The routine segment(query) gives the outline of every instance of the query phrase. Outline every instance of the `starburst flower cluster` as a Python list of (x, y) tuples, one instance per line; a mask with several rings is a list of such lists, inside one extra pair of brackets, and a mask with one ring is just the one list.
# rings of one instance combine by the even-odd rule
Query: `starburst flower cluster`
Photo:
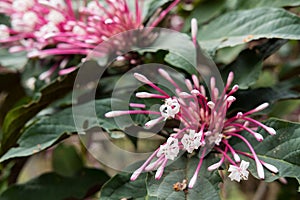
[[(259, 127), (272, 135), (276, 134), (275, 130), (248, 116), (266, 108), (269, 103), (265, 103), (245, 113), (239, 112), (234, 116), (227, 118), (227, 112), (229, 108), (236, 99), (233, 95), (238, 89), (238, 85), (231, 86), (234, 76), (232, 72), (229, 75), (223, 91), (220, 91), (216, 86), (216, 80), (212, 77), (210, 83), (210, 95), (209, 97), (204, 86), (200, 84), (196, 75), (193, 75), (191, 80), (186, 79), (184, 89), (180, 87), (168, 72), (162, 69), (157, 70), (161, 76), (173, 85), (175, 94), (171, 96), (140, 73), (134, 73), (135, 78), (141, 82), (153, 88), (157, 93), (140, 92), (136, 93), (136, 97), (141, 98), (157, 98), (164, 101), (159, 110), (125, 110), (113, 111), (106, 113), (105, 117), (116, 117), (128, 114), (143, 114), (156, 115), (157, 117), (147, 122), (145, 126), (149, 128), (159, 123), (170, 119), (174, 119), (180, 121), (181, 125), (170, 134), (166, 142), (159, 147), (145, 162), (142, 166), (133, 173), (131, 180), (135, 180), (143, 171), (157, 170), (155, 177), (157, 180), (162, 176), (164, 169), (169, 160), (174, 160), (178, 157), (180, 152), (191, 152), (202, 150), (198, 165), (192, 178), (190, 179), (189, 186), (191, 188), (195, 185), (203, 160), (208, 151), (213, 149), (222, 155), (220, 161), (208, 167), (208, 171), (217, 170), (226, 161), (230, 162), (229, 171), (230, 173), (229, 178), (236, 181), (247, 180), (249, 172), (247, 170), (249, 163), (240, 159), (239, 155), (243, 155), (253, 159), (256, 164), (257, 171), (259, 178), (264, 179), (264, 171), (263, 166), (275, 173), (279, 172), (276, 167), (259, 159), (252, 146), (246, 138), (240, 134), (243, 130), (251, 135), (259, 142), (263, 141), (263, 136), (256, 131)], [(233, 137), (237, 138), (244, 142), (249, 149), (251, 154), (235, 150), (228, 141)], [(146, 108), (146, 105), (139, 105), (138, 108)], [(129, 104), (134, 108), (137, 104)]]
[[(130, 8), (129, 0), (109, 0), (101, 1), (97, 0), (85, 1), (61, 0), (0, 0), (0, 12), (10, 17), (11, 27), (1, 24), (0, 27), (0, 44), (9, 48), (9, 52), (15, 52), (26, 51), (29, 57), (35, 57), (44, 58), (48, 56), (58, 55), (62, 57), (59, 65), (55, 65), (53, 68), (59, 67), (63, 69), (67, 63), (68, 55), (81, 55), (86, 56), (96, 48), (100, 43), (117, 34), (128, 30), (139, 29), (143, 28), (143, 15), (142, 11), (143, 1), (135, 0), (133, 2), (134, 8)], [(153, 17), (146, 26), (155, 27), (180, 0), (175, 0), (170, 6)], [(61, 74), (67, 73), (73, 69), (60, 70)], [(49, 73), (55, 70), (51, 69)]]

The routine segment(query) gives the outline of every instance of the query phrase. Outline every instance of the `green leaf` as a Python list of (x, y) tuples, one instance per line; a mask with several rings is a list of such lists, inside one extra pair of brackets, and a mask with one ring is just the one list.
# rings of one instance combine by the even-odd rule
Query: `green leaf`
[(199, 160), (200, 159), (195, 157), (191, 158), (185, 158), (184, 155), (165, 169), (164, 173), (160, 180), (155, 180), (154, 174), (149, 174), (147, 178), (147, 188), (149, 199), (185, 199), (190, 200), (194, 199), (203, 200), (216, 200), (220, 199), (218, 185), (222, 180), (216, 172), (211, 172), (207, 171), (207, 167), (211, 165), (213, 160), (212, 157), (206, 157), (203, 162), (198, 177), (197, 181), (195, 185), (192, 189), (188, 189), (188, 192), (180, 191), (178, 192), (173, 189), (173, 184), (178, 182), (182, 182), (184, 179), (189, 180), (193, 175), (197, 167)]
[[(270, 182), (275, 180), (281, 177), (289, 177), (296, 178), (300, 184), (300, 153), (299, 149), (300, 145), (300, 124), (283, 121), (275, 119), (269, 119), (265, 124), (270, 127), (272, 127), (277, 131), (276, 135), (272, 136), (267, 133), (262, 129), (258, 130), (259, 133), (263, 135), (264, 139), (262, 142), (258, 142), (252, 137), (247, 134), (244, 135), (252, 145), (260, 159), (264, 161), (277, 167), (280, 173), (274, 174), (265, 169), (265, 181)], [(252, 174), (257, 178), (256, 166), (254, 161), (243, 156), (243, 160), (249, 160), (251, 163), (249, 169)], [(235, 149), (241, 149), (239, 150), (250, 152), (244, 143), (239, 143), (235, 145)]]
[(260, 7), (279, 7), (294, 6), (298, 6), (300, 5), (300, 1), (298, 0), (253, 0), (249, 1), (242, 0), (238, 0), (238, 2), (236, 8), (239, 9), (248, 9)]
[(191, 26), (191, 20), (194, 18), (196, 18), (198, 22), (198, 24), (202, 24), (217, 16), (225, 9), (226, 1), (227, 0), (208, 0), (210, 1), (206, 1), (202, 2), (195, 7), (191, 12), (191, 13), (185, 21), (185, 23), (183, 29), (184, 32), (188, 32), (190, 30)]
[(65, 177), (61, 175), (54, 173), (50, 173), (44, 174), (38, 177), (23, 184), (16, 185), (12, 186), (8, 189), (0, 196), (0, 200), (13, 200), (28, 199), (32, 200), (37, 199), (49, 200), (84, 199), (84, 198), (92, 195), (99, 190), (104, 183), (109, 178), (107, 174), (101, 170), (84, 168), (86, 169), (83, 169), (73, 177)]
[(271, 105), (276, 102), (280, 100), (289, 99), (293, 99), (300, 98), (300, 93), (292, 89), (295, 87), (300, 87), (300, 80), (299, 78), (295, 78), (293, 79), (287, 80), (277, 84), (275, 86), (271, 87), (260, 88), (245, 90), (240, 90), (235, 93), (236, 100), (237, 101), (233, 103), (231, 108), (234, 110), (244, 111), (248, 111), (265, 102), (269, 102)]
[(161, 32), (153, 43), (149, 46), (137, 49), (138, 52), (142, 54), (146, 52), (157, 52), (163, 50), (169, 51), (169, 54), (166, 55), (165, 60), (168, 63), (179, 69), (184, 70), (190, 74), (196, 74), (196, 68), (197, 64), (196, 59), (196, 49), (190, 37), (186, 34), (180, 33), (173, 31), (166, 31)]
[[(199, 159), (195, 157), (189, 159), (183, 156), (165, 168), (164, 173), (160, 180), (156, 180), (153, 173), (151, 171), (146, 177), (146, 174), (141, 174), (139, 178), (135, 181), (130, 181), (131, 174), (125, 173), (121, 173), (112, 178), (109, 182), (104, 185), (101, 191), (101, 195), (100, 199), (102, 200), (127, 198), (138, 199), (185, 199), (190, 200), (194, 199), (205, 200), (220, 200), (218, 184), (222, 181), (217, 172), (208, 172), (207, 167), (213, 163), (212, 157), (205, 158), (198, 176), (198, 180), (193, 189), (188, 189), (187, 192), (174, 190), (173, 185), (178, 182), (182, 182), (184, 179), (188, 179), (192, 177), (198, 165)], [(135, 189), (140, 187), (140, 190)]]
[(176, 54), (172, 53), (168, 53), (165, 58), (165, 61), (168, 63), (173, 65), (173, 66), (183, 70), (189, 73), (190, 74), (197, 74), (196, 68), (189, 62)]
[(96, 101), (96, 105), (98, 119), (92, 118), (90, 114), (91, 109), (93, 109), (93, 104), (89, 103), (78, 106), (77, 109), (83, 111), (80, 113), (76, 113), (78, 114), (76, 118), (79, 125), (79, 119), (81, 122), (83, 127), (76, 127), (74, 122), (74, 118), (72, 108), (68, 108), (62, 111), (57, 113), (50, 116), (43, 117), (38, 120), (30, 126), (26, 128), (24, 132), (17, 142), (19, 146), (11, 148), (1, 157), (0, 162), (4, 161), (11, 158), (28, 156), (34, 154), (43, 150), (51, 146), (61, 138), (68, 134), (79, 131), (84, 131), (89, 129), (93, 127), (100, 126), (107, 131), (114, 130), (117, 126), (112, 118), (105, 118), (104, 115), (106, 112), (111, 111), (111, 101), (115, 101), (110, 99), (104, 99)]
[(279, 8), (258, 8), (256, 9), (230, 12), (223, 15), (212, 21), (208, 24), (200, 28), (198, 35), (198, 38), (202, 47), (210, 52), (213, 52), (218, 49), (246, 43), (250, 41), (262, 38), (271, 38), (294, 39), (300, 39), (300, 18), (296, 15)]
[(5, 49), (1, 48), (3, 49), (0, 49), (0, 58), (1, 56), (0, 63), (1, 65), (12, 70), (18, 71), (16, 70), (22, 70), (28, 61), (28, 59), (25, 52), (15, 53), (10, 53)]
[(38, 99), (33, 100), (28, 104), (17, 107), (10, 111), (6, 116), (4, 120), (3, 129), (3, 137), (1, 143), (1, 155), (3, 155), (10, 147), (14, 146), (17, 141), (22, 134), (22, 130), (26, 123), (31, 119), (39, 112), (46, 107), (51, 103), (65, 96), (68, 92), (72, 90), (74, 81), (76, 77), (76, 71), (64, 77), (60, 77), (49, 85), (45, 86), (44, 88), (40, 90), (40, 94)]
[(258, 46), (252, 49), (246, 49), (240, 53), (236, 60), (229, 64), (224, 67), (221, 71), (223, 77), (223, 81), (227, 79), (229, 72), (234, 72), (235, 77), (233, 83), (234, 84), (238, 84), (240, 89), (246, 89), (256, 83), (260, 75), (262, 68), (263, 60), (272, 54), (279, 49), (282, 45), (286, 43), (286, 40), (271, 39), (265, 43)]
[(146, 180), (146, 174), (141, 174), (139, 178), (137, 180), (133, 181), (130, 180), (131, 174), (127, 173), (119, 173), (112, 178), (102, 187), (100, 195), (100, 200), (119, 200), (123, 198), (130, 199), (145, 199), (145, 198), (147, 194), (145, 178)]
[(224, 76), (224, 81), (228, 75), (230, 71), (234, 72), (235, 76), (233, 83), (234, 84), (238, 84), (240, 89), (247, 89), (247, 88), (255, 83), (259, 77), (260, 73), (262, 69), (262, 60), (254, 51), (250, 50), (247, 49), (240, 53), (239, 57), (231, 64), (225, 68), (222, 73)]
[(78, 154), (76, 149), (74, 146), (61, 144), (57, 146), (53, 152), (52, 159), (52, 166), (55, 172), (61, 175), (72, 177), (73, 176), (81, 169), (83, 168), (83, 162), (81, 158)]
[(227, 47), (220, 49), (217, 51), (215, 61), (218, 63), (228, 64), (234, 61), (238, 56), (240, 52), (244, 49), (245, 49), (245, 45), (240, 45), (232, 47)]
[(0, 126), (2, 126), (2, 124), (6, 115), (15, 105), (21, 98), (25, 96), (25, 94), (24, 90), (21, 85), (20, 76), (20, 74), (18, 73), (13, 72), (4, 68), (0, 68), (0, 95), (1, 93), (0, 102)]

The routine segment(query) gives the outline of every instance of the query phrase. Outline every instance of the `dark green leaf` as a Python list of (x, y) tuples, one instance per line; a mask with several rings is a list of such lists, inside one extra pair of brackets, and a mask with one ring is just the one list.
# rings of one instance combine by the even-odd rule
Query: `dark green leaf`
[(2, 144), (1, 149), (1, 155), (3, 155), (10, 147), (14, 146), (17, 141), (22, 134), (21, 130), (29, 120), (35, 116), (39, 112), (53, 102), (64, 96), (73, 88), (73, 84), (76, 76), (76, 72), (74, 72), (64, 77), (65, 78), (60, 77), (49, 85), (40, 90), (40, 94), (38, 99), (32, 100), (29, 104), (23, 105), (12, 110), (6, 115), (3, 126), (3, 137), (1, 143)]
[(202, 24), (206, 22), (220, 14), (225, 7), (226, 0), (208, 0), (210, 1), (206, 1), (202, 2), (195, 7), (192, 11), (191, 13), (185, 21), (185, 24), (183, 30), (184, 32), (188, 32), (190, 30), (191, 26), (191, 19), (196, 18), (199, 24)]
[[(101, 199), (119, 199), (124, 198), (131, 199), (129, 198), (138, 199), (197, 199), (201, 200), (205, 199), (220, 200), (218, 184), (222, 181), (217, 173), (207, 171), (207, 167), (212, 163), (213, 159), (210, 157), (204, 160), (197, 182), (193, 189), (188, 189), (188, 192), (174, 190), (173, 185), (178, 182), (182, 182), (184, 179), (188, 179), (192, 177), (199, 161), (199, 159), (194, 157), (192, 158), (186, 158), (183, 156), (176, 161), (165, 168), (164, 173), (160, 180), (155, 180), (153, 173), (143, 174), (135, 181), (130, 181), (131, 174), (122, 173), (115, 176), (107, 183), (103, 187), (101, 191)], [(140, 187), (140, 190), (135, 189)]]
[(138, 179), (134, 181), (130, 181), (131, 174), (127, 173), (121, 173), (116, 175), (112, 178), (102, 187), (100, 195), (100, 200), (119, 200), (123, 198), (130, 199), (145, 199), (145, 198), (147, 194), (145, 178), (146, 180), (146, 174), (142, 174)]
[(215, 60), (217, 63), (228, 64), (234, 61), (238, 56), (240, 52), (244, 49), (246, 45), (239, 45), (237, 46), (231, 47), (227, 47), (220, 49), (217, 51)]
[(239, 90), (235, 95), (235, 96), (237, 100), (233, 104), (231, 108), (234, 109), (241, 111), (248, 111), (265, 102), (269, 102), (271, 105), (275, 102), (280, 101), (278, 100), (291, 99), (298, 98), (300, 97), (300, 93), (292, 89), (297, 86), (299, 87), (300, 85), (300, 80), (299, 78), (295, 78), (279, 83), (272, 87), (260, 88), (245, 90)]
[(0, 68), (0, 96), (0, 126), (2, 126), (3, 121), (6, 115), (9, 111), (11, 109), (15, 106), (17, 106), (14, 104), (18, 103), (21, 98), (25, 96), (25, 93), (21, 85), (20, 74), (18, 73), (13, 72), (4, 68)]
[(198, 179), (194, 187), (186, 192), (182, 191), (177, 192), (172, 188), (174, 183), (181, 182), (185, 179), (189, 180), (193, 175), (198, 165), (199, 159), (194, 157), (188, 159), (182, 156), (182, 157), (172, 164), (166, 168), (162, 177), (160, 180), (155, 180), (154, 175), (149, 174), (147, 178), (147, 188), (149, 199), (185, 199), (190, 200), (194, 199), (203, 200), (216, 200), (220, 199), (218, 185), (222, 180), (216, 172), (211, 172), (207, 171), (207, 167), (212, 164), (213, 159), (211, 157), (205, 158), (202, 164), (201, 169), (198, 176)]
[(84, 168), (73, 177), (65, 177), (55, 173), (50, 173), (44, 174), (30, 181), (23, 184), (17, 185), (12, 186), (7, 190), (0, 196), (0, 200), (17, 200), (24, 199), (33, 200), (37, 199), (50, 200), (67, 200), (65, 199), (79, 200), (92, 195), (100, 189), (100, 188), (109, 178), (107, 174), (101, 170)]
[(170, 53), (166, 55), (165, 60), (167, 63), (171, 64), (179, 69), (181, 69), (188, 72), (190, 74), (197, 74), (196, 68), (189, 62), (181, 57), (173, 53)]
[(47, 117), (43, 117), (27, 128), (17, 142), (19, 146), (11, 148), (1, 157), (0, 162), (11, 158), (28, 156), (41, 151), (53, 145), (57, 141), (61, 138), (67, 133), (68, 134), (75, 132), (88, 130), (93, 127), (100, 126), (107, 131), (116, 129), (117, 125), (115, 124), (114, 119), (109, 118), (105, 118), (104, 115), (106, 112), (111, 111), (111, 101), (115, 101), (110, 99), (105, 99), (96, 101), (96, 105), (98, 119), (92, 118), (91, 113), (94, 108), (92, 103), (88, 103), (83, 105), (78, 106), (77, 109), (81, 111), (81, 113), (77, 113), (76, 120), (77, 125), (82, 124), (82, 126), (78, 127), (75, 126), (73, 113), (72, 108), (68, 108), (62, 111)]
[(253, 0), (249, 1), (242, 0), (238, 0), (237, 7), (237, 9), (248, 9), (260, 7), (277, 7), (294, 6), (298, 6), (300, 5), (300, 1), (298, 0)]
[(83, 168), (83, 162), (80, 156), (79, 156), (75, 147), (70, 145), (69, 146), (62, 144), (60, 144), (60, 145), (56, 147), (53, 153), (52, 158), (52, 166), (55, 172), (61, 175), (72, 177), (73, 176), (81, 169)]
[(225, 81), (230, 71), (234, 72), (235, 76), (233, 84), (238, 84), (240, 89), (246, 89), (251, 86), (256, 82), (260, 75), (262, 68), (263, 59), (267, 58), (269, 56), (273, 53), (278, 50), (279, 46), (280, 47), (287, 42), (283, 40), (272, 39), (263, 44), (259, 45), (252, 49), (247, 49), (241, 52), (235, 61), (224, 67), (221, 71), (222, 76)]
[(244, 50), (234, 62), (228, 66), (224, 69), (222, 73), (226, 76), (223, 78), (225, 81), (228, 74), (230, 71), (234, 72), (235, 76), (233, 85), (234, 84), (238, 84), (240, 89), (246, 89), (250, 86), (254, 84), (259, 77), (260, 73), (262, 69), (262, 60), (254, 51), (248, 50)]
[(191, 74), (196, 74), (196, 49), (193, 44), (190, 37), (188, 35), (172, 31), (162, 31), (156, 39), (150, 46), (138, 49), (136, 50), (140, 53), (151, 52), (156, 52), (160, 50), (165, 50), (170, 52), (166, 55), (165, 61), (170, 64), (177, 68), (182, 69)]
[(276, 8), (258, 8), (256, 9), (230, 12), (223, 15), (212, 21), (208, 24), (200, 28), (198, 35), (198, 38), (202, 47), (210, 52), (213, 52), (218, 49), (226, 47), (239, 45), (254, 40), (262, 38), (300, 39), (300, 17), (282, 9)]

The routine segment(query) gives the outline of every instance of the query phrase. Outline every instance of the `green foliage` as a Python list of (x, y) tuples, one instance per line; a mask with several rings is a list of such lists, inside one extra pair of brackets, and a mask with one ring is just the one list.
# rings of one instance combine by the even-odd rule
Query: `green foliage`
[(118, 200), (124, 198), (131, 199), (145, 199), (147, 193), (146, 186), (145, 177), (146, 179), (146, 174), (142, 174), (136, 181), (130, 181), (130, 178), (131, 174), (125, 173), (121, 173), (116, 175), (112, 178), (102, 187), (100, 200)]
[(190, 21), (194, 18), (197, 19), (197, 20), (199, 24), (203, 24), (208, 21), (217, 16), (225, 9), (226, 1), (227, 0), (210, 0), (208, 1), (204, 1), (198, 4), (192, 11), (188, 17), (185, 21), (185, 26), (184, 24), (183, 31), (185, 32), (189, 31), (191, 27)]
[(272, 104), (280, 100), (293, 99), (299, 98), (300, 96), (299, 92), (298, 92), (292, 88), (298, 87), (299, 89), (300, 85), (300, 81), (298, 77), (293, 79), (288, 80), (278, 83), (271, 87), (262, 87), (253, 89), (243, 90), (238, 91), (235, 96), (238, 100), (233, 104), (232, 108), (235, 110), (244, 111), (250, 110), (261, 104), (265, 102), (268, 102)]
[(0, 195), (0, 200), (18, 200), (26, 198), (32, 200), (38, 199), (49, 200), (83, 199), (92, 195), (101, 187), (108, 178), (108, 175), (104, 172), (100, 170), (88, 168), (83, 168), (75, 175), (71, 177), (67, 177), (54, 173), (50, 173), (44, 174), (23, 184), (16, 185), (12, 186), (7, 190)]
[(153, 174), (149, 174), (147, 178), (147, 188), (149, 199), (184, 199), (191, 200), (193, 199), (206, 200), (210, 199), (215, 200), (220, 200), (219, 189), (219, 184), (222, 180), (216, 171), (212, 172), (207, 171), (207, 167), (211, 165), (213, 160), (211, 156), (210, 159), (206, 158), (202, 164), (200, 172), (199, 172), (197, 181), (194, 187), (186, 192), (182, 191), (175, 191), (172, 186), (177, 182), (181, 182), (185, 179), (188, 180), (192, 177), (199, 162), (199, 158), (186, 158), (182, 157), (172, 164), (165, 169), (163, 177), (160, 180), (156, 181)]
[(298, 16), (279, 8), (258, 8), (244, 11), (234, 11), (220, 16), (206, 25), (201, 27), (198, 34), (198, 38), (202, 47), (210, 52), (215, 52), (217, 49), (239, 45), (262, 38), (270, 38), (293, 39), (300, 39), (300, 26), (299, 28), (300, 19)]
[(18, 53), (10, 53), (6, 50), (4, 49), (0, 49), (0, 57), (1, 57), (0, 61), (0, 65), (4, 66), (12, 70), (16, 70), (15, 71), (23, 69), (26, 64), (28, 60), (26, 56), (26, 53), (22, 52)]
[[(77, 132), (84, 131), (96, 126), (100, 126), (106, 130), (114, 129), (117, 127), (113, 119), (108, 119), (104, 117), (104, 114), (109, 111), (110, 111), (111, 99), (104, 99), (96, 102), (96, 107), (99, 112), (97, 114), (99, 118), (98, 120), (91, 117), (89, 112), (93, 104), (89, 103), (81, 105), (76, 109), (84, 111), (78, 118), (83, 119), (82, 121), (85, 122), (89, 121), (86, 127), (76, 127), (74, 122), (72, 108), (67, 108), (62, 111), (52, 115), (48, 116), (42, 117), (33, 123), (32, 125), (25, 129), (24, 133), (21, 136), (18, 141), (18, 146), (11, 148), (1, 157), (0, 161), (3, 162), (3, 161), (11, 158), (28, 156), (34, 154), (43, 150), (51, 146), (60, 139), (64, 137), (69, 134)], [(63, 121), (65, 123), (60, 123)]]
[(294, 6), (298, 6), (300, 5), (300, 1), (298, 0), (252, 0), (250, 1), (238, 0), (236, 8), (239, 9), (248, 9), (260, 7), (277, 7)]
[(66, 95), (73, 87), (73, 83), (76, 77), (76, 73), (72, 73), (65, 77), (60, 77), (49, 85), (44, 87), (40, 91), (39, 97), (33, 100), (29, 103), (15, 108), (10, 111), (5, 117), (2, 130), (3, 134), (1, 142), (1, 155), (3, 155), (10, 147), (14, 146), (16, 142), (22, 134), (22, 130), (26, 123), (31, 119), (38, 113), (45, 108), (51, 103), (60, 98)]
[(78, 155), (76, 148), (73, 146), (69, 146), (62, 144), (60, 144), (60, 145), (56, 147), (53, 153), (52, 157), (52, 166), (55, 172), (61, 175), (71, 177), (78, 173), (79, 170), (83, 168), (83, 162), (82, 158)]
[(233, 62), (223, 67), (221, 71), (224, 81), (227, 77), (230, 72), (234, 72), (235, 76), (233, 84), (238, 84), (240, 89), (247, 89), (254, 84), (255, 84), (259, 77), (262, 70), (263, 64), (263, 60), (271, 55), (278, 50), (278, 49), (287, 42), (284, 40), (269, 40), (269, 41), (256, 47), (252, 49), (247, 49), (243, 50)]
[[(160, 180), (155, 180), (153, 172), (141, 174), (139, 178), (135, 181), (130, 181), (131, 174), (123, 173), (118, 174), (105, 184), (101, 191), (101, 195), (100, 200), (111, 199), (131, 198), (136, 199), (150, 199), (148, 200), (157, 199), (195, 199), (204, 200), (208, 199), (219, 200), (219, 189), (218, 185), (221, 179), (217, 173), (207, 171), (207, 167), (211, 164), (214, 159), (205, 159), (198, 177), (198, 181), (193, 189), (188, 189), (185, 191), (174, 191), (173, 185), (186, 179), (187, 180), (191, 178), (200, 159), (195, 157), (191, 158), (186, 158), (183, 156), (165, 168), (164, 174)], [(136, 189), (137, 187), (141, 188), (137, 193)]]

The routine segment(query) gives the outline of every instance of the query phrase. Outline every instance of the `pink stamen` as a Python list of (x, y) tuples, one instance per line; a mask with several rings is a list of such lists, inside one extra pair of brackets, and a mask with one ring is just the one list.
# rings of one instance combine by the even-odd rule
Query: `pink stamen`
[(158, 18), (151, 23), (150, 26), (151, 27), (156, 27), (165, 17), (180, 1), (181, 0), (175, 0), (166, 10), (162, 11)]
[(263, 141), (263, 136), (260, 134), (253, 131), (249, 128), (240, 124), (234, 124), (236, 123), (230, 125), (234, 126), (239, 127), (245, 130), (254, 136), (259, 142)]
[(197, 40), (198, 28), (198, 24), (197, 19), (193, 18), (191, 21), (191, 33), (193, 42), (196, 47), (197, 45)]
[(164, 117), (159, 117), (159, 118), (148, 121), (145, 125), (147, 128), (151, 128), (158, 123), (164, 119)]
[(133, 103), (128, 104), (131, 106), (129, 107), (138, 108), (144, 108), (147, 106), (145, 104)]
[(136, 97), (141, 98), (154, 98), (167, 99), (168, 97), (168, 96), (156, 94), (145, 92), (138, 92), (137, 94), (136, 92)]
[(173, 80), (169, 74), (170, 73), (168, 73), (164, 70), (160, 68), (159, 70), (158, 70), (161, 76), (162, 76), (171, 83), (176, 87), (174, 88), (180, 89), (176, 82)]
[(159, 115), (162, 113), (155, 111), (139, 110), (128, 110), (124, 111), (112, 111), (105, 114), (105, 117), (112, 118), (110, 117), (115, 117), (124, 115), (133, 114), (155, 114)]
[(159, 148), (143, 163), (143, 165), (141, 167), (134, 172), (130, 179), (132, 181), (136, 180), (138, 177), (142, 172), (145, 168), (151, 161), (156, 155), (159, 150)]
[(269, 134), (274, 135), (276, 134), (276, 131), (272, 128), (265, 125), (251, 118), (246, 117), (242, 117), (242, 119), (249, 121), (255, 124), (256, 124), (261, 127), (269, 133)]
[(206, 150), (207, 149), (204, 149), (200, 158), (200, 160), (197, 167), (195, 172), (189, 183), (188, 187), (191, 188), (193, 188), (196, 182), (198, 176), (199, 170), (200, 172), (201, 167), (204, 157)]

